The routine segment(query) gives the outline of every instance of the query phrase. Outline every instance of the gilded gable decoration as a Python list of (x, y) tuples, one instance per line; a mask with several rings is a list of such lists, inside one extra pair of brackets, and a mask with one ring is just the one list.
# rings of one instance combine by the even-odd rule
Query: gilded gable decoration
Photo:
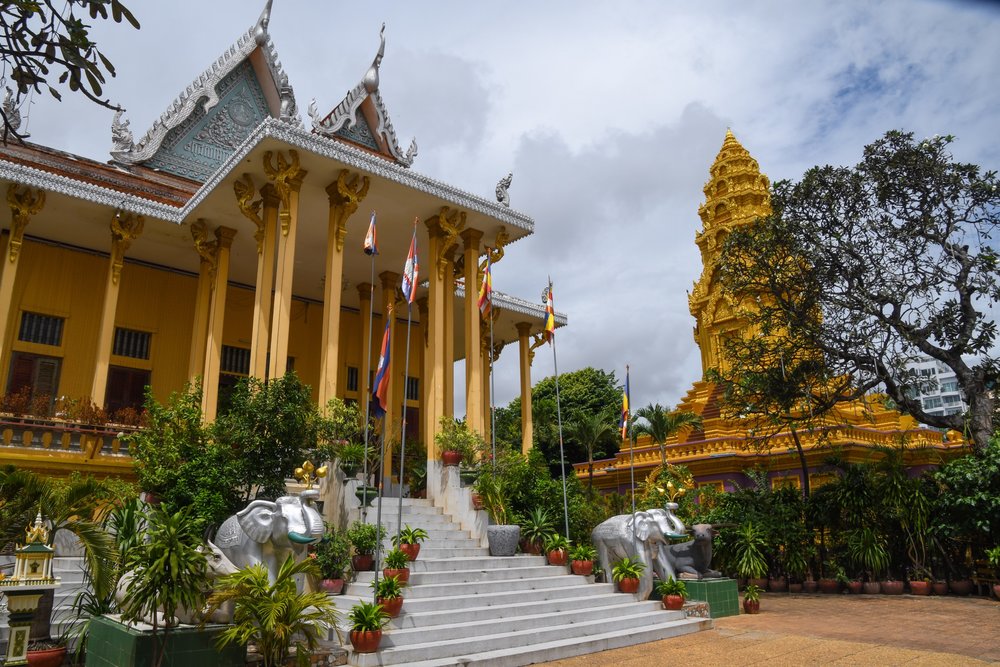
[(265, 151), (263, 158), (263, 164), (265, 172), (277, 192), (281, 202), (280, 218), (282, 234), (287, 236), (290, 223), (290, 195), (292, 191), (298, 191), (307, 172), (301, 169), (298, 152), (293, 149), (289, 149), (289, 159), (285, 159), (284, 152), (278, 151), (276, 155), (276, 161), (271, 161), (275, 154), (271, 151)]
[(367, 176), (342, 169), (339, 173), (337, 179), (327, 186), (326, 190), (334, 218), (336, 237), (336, 247), (338, 252), (343, 250), (347, 231), (346, 224), (351, 215), (355, 213), (367, 194), (370, 186), (370, 180)]
[(45, 190), (34, 190), (29, 187), (20, 188), (12, 182), (7, 188), (7, 199), (12, 215), (12, 219), (9, 240), (9, 261), (13, 263), (17, 260), (23, 241), (24, 231), (31, 217), (41, 211), (45, 203)]
[(114, 284), (118, 284), (125, 254), (134, 239), (140, 235), (143, 229), (145, 220), (144, 216), (118, 210), (112, 218), (110, 224), (112, 236), (112, 280)]

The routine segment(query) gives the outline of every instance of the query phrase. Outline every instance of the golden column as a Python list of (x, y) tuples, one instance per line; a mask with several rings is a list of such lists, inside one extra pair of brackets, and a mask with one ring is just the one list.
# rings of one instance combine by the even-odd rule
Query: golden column
[[(420, 417), (419, 432), (415, 427), (411, 432), (416, 437), (426, 438), (428, 432), (433, 433), (433, 418), (430, 411), (431, 397), (430, 389), (431, 385), (429, 379), (432, 374), (432, 357), (429, 342), (429, 318), (428, 297), (420, 297), (416, 302), (422, 334), (422, 346), (419, 342), (417, 346), (421, 350), (420, 361), (421, 374), (420, 379)], [(434, 443), (425, 439), (425, 446), (431, 448)]]
[(0, 272), (0, 311), (2, 319), (0, 324), (0, 368), (8, 369), (10, 350), (7, 344), (8, 332), (12, 318), (16, 318), (17, 309), (13, 307), (13, 290), (20, 258), (20, 253), (25, 229), (31, 217), (41, 211), (45, 202), (45, 192), (25, 187), (22, 191), (14, 184), (9, 184), (7, 192), (7, 198), (12, 218), (9, 233), (4, 252), (0, 254)]
[(205, 359), (203, 383), (202, 406), (203, 419), (207, 422), (214, 421), (217, 414), (219, 381), (221, 366), (221, 357), (230, 256), (230, 249), (237, 230), (221, 226), (215, 229), (216, 240), (214, 244), (215, 265), (214, 278), (208, 324), (208, 335), (204, 352)]
[(200, 257), (199, 275), (196, 290), (194, 321), (190, 348), (188, 378), (192, 383), (200, 375), (204, 381), (204, 367), (208, 330), (210, 299), (215, 278), (216, 262), (215, 242), (208, 239), (207, 223), (200, 218), (191, 224), (190, 229), (196, 250)]
[[(427, 372), (425, 379), (428, 400), (425, 406), (426, 418), (424, 422), (423, 440), (427, 449), (428, 460), (437, 460), (437, 453), (434, 438), (440, 417), (446, 414), (446, 390), (450, 383), (446, 383), (446, 372), (452, 372), (452, 368), (446, 366), (446, 340), (452, 332), (446, 329), (446, 302), (449, 296), (445, 286), (453, 280), (453, 263), (450, 258), (459, 234), (465, 223), (465, 216), (443, 206), (438, 213), (425, 221), (429, 235), (428, 253), (430, 268), (428, 275), (429, 290), (427, 308), (427, 353), (425, 365)], [(453, 288), (450, 299), (454, 299)]]
[[(396, 378), (396, 369), (403, 365), (403, 361), (398, 354), (396, 317), (394, 312), (397, 286), (400, 281), (400, 274), (388, 271), (379, 274), (382, 290), (382, 298), (383, 328), (388, 320), (390, 333), (390, 354), (389, 383), (383, 420), (383, 430), (385, 441), (385, 459), (383, 463), (383, 478), (390, 478), (392, 473), (392, 448), (398, 441), (399, 430), (397, 416), (400, 392)], [(380, 356), (382, 338), (379, 336), (376, 343), (375, 358)]]
[(444, 359), (445, 401), (444, 406), (445, 414), (454, 416), (454, 398), (455, 390), (454, 373), (455, 351), (455, 282), (455, 274), (454, 247), (445, 252), (447, 265), (444, 283)]
[(518, 332), (519, 352), (520, 382), (522, 445), (522, 453), (526, 454), (533, 446), (533, 427), (531, 405), (532, 388), (531, 383), (531, 366), (534, 354), (533, 350), (530, 345), (531, 323), (525, 322), (520, 322), (515, 325)]
[(120, 277), (125, 253), (133, 241), (142, 231), (144, 224), (144, 216), (117, 210), (110, 223), (112, 246), (96, 350), (96, 359), (91, 396), (94, 403), (102, 408), (105, 403), (107, 378), (112, 348)]
[(361, 325), (359, 329), (361, 333), (360, 350), (361, 362), (359, 382), (359, 410), (362, 415), (367, 414), (367, 407), (370, 400), (370, 385), (369, 376), (372, 369), (369, 351), (372, 344), (372, 335), (370, 318), (373, 290), (373, 285), (369, 283), (362, 283), (357, 286), (360, 302), (360, 311)]
[[(272, 290), (274, 278), (274, 263), (276, 248), (276, 231), (280, 198), (272, 184), (265, 184), (260, 190), (261, 199), (254, 200), (256, 189), (249, 174), (243, 174), (242, 179), (234, 182), (234, 189), (240, 211), (256, 225), (255, 238), (257, 250), (257, 267), (254, 300), (254, 310), (251, 341), (250, 375), (262, 379), (267, 378), (267, 355), (269, 347), (271, 310), (272, 306)], [(260, 215), (261, 207), (264, 213)]]
[(367, 194), (369, 187), (369, 178), (345, 170), (340, 171), (336, 180), (325, 188), (329, 198), (329, 214), (325, 280), (324, 285), (324, 313), (322, 329), (320, 377), (318, 397), (320, 406), (324, 406), (329, 399), (337, 396), (337, 383), (339, 367), (339, 342), (343, 263), (343, 251), (347, 230), (347, 221)]
[(281, 202), (281, 208), (279, 216), (280, 230), (278, 241), (274, 304), (270, 337), (270, 357), (268, 371), (268, 378), (282, 377), (286, 373), (288, 352), (296, 233), (300, 189), (307, 172), (300, 168), (297, 151), (289, 149), (290, 161), (286, 160), (282, 152), (277, 152), (276, 166), (272, 164), (273, 152), (265, 152), (263, 161), (265, 173), (272, 182)]
[(483, 363), (481, 355), (477, 353), (481, 348), (480, 327), (481, 318), (478, 303), (478, 282), (479, 246), (483, 233), (473, 229), (467, 229), (461, 235), (464, 242), (464, 265), (465, 299), (463, 317), (465, 342), (466, 378), (466, 410), (468, 426), (474, 431), (481, 434), (485, 433), (483, 421), (485, 399), (482, 390)]

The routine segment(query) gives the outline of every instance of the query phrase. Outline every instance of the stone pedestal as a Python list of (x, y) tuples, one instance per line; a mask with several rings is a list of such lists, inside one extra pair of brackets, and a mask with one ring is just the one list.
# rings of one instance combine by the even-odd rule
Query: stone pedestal
[(150, 626), (141, 623), (136, 626), (128, 626), (111, 617), (103, 616), (91, 620), (86, 667), (142, 667), (155, 664), (155, 657), (161, 645), (166, 643), (162, 667), (243, 667), (246, 661), (246, 646), (230, 645), (221, 650), (216, 648), (216, 640), (226, 625), (184, 626), (172, 628), (167, 632), (160, 628), (155, 637)]
[(688, 580), (684, 582), (687, 589), (687, 599), (694, 601), (708, 602), (711, 618), (720, 618), (739, 614), (739, 598), (736, 580), (729, 578), (720, 578), (716, 579)]

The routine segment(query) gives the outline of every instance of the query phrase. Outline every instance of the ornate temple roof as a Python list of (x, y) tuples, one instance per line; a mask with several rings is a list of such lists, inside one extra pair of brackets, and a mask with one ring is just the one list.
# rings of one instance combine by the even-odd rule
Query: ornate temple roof
[[(273, 0), (268, 1), (257, 22), (249, 29), (181, 93), (138, 142), (134, 143), (122, 110), (116, 113), (112, 126), (113, 147), (111, 154), (117, 162), (127, 165), (139, 164), (202, 182), (239, 146), (266, 117), (273, 117), (295, 126), (302, 126), (293, 92), (267, 30)], [(269, 99), (280, 100), (278, 109), (270, 107)]]
[(313, 132), (321, 136), (347, 141), (382, 155), (404, 167), (410, 167), (417, 153), (416, 139), (412, 140), (405, 154), (401, 149), (387, 111), (379, 92), (379, 67), (385, 53), (384, 23), (380, 32), (380, 47), (372, 63), (358, 84), (348, 92), (344, 99), (324, 116), (320, 115), (315, 98), (309, 105), (308, 113), (312, 121)]

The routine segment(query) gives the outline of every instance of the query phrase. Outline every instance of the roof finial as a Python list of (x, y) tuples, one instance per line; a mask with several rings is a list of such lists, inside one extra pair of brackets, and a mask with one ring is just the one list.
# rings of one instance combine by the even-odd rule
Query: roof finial
[(380, 32), (380, 46), (371, 66), (363, 77), (363, 83), (366, 89), (369, 94), (373, 93), (378, 89), (379, 79), (379, 66), (384, 56), (385, 42), (384, 32), (385, 30), (385, 23), (383, 23)]
[(267, 32), (269, 24), (273, 0), (268, 0), (258, 20), (254, 30), (254, 37), (256, 42), (261, 45), (267, 40)]

